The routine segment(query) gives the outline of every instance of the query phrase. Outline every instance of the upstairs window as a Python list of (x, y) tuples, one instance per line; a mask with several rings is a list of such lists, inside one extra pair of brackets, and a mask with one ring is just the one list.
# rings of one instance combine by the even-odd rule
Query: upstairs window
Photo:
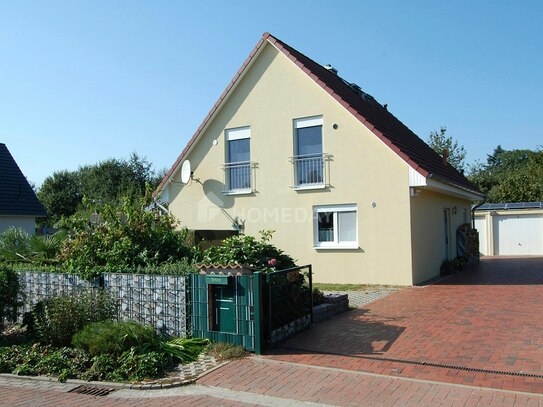
[(240, 193), (252, 191), (251, 174), (250, 147), (250, 127), (234, 128), (226, 130), (226, 163), (224, 164), (227, 192)]
[(294, 138), (294, 155), (292, 160), (294, 165), (294, 188), (315, 187), (324, 186), (325, 182), (325, 175), (324, 166), (325, 158), (323, 152), (322, 134), (323, 122), (322, 116), (318, 116), (307, 118), (294, 120), (295, 133)]
[(351, 249), (358, 248), (357, 231), (357, 206), (348, 204), (350, 205), (314, 206), (314, 246), (317, 248), (340, 248)]

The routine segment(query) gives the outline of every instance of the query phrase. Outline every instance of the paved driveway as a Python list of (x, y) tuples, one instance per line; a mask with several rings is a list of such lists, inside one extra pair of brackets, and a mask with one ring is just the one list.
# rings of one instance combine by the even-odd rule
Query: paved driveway
[(543, 393), (543, 258), (485, 258), (478, 266), (429, 286), (409, 288), (320, 324), (287, 342), (267, 357), (278, 360), (407, 377), (504, 389)]

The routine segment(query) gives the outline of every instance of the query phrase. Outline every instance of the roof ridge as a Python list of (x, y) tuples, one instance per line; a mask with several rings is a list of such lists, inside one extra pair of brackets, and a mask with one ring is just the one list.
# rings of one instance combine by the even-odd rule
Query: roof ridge
[[(273, 40), (271, 41), (277, 49), (290, 59), (304, 72), (326, 91), (372, 132), (386, 144), (414, 169), (425, 177), (434, 177), (480, 194), (478, 187), (473, 184), (459, 171), (450, 164), (444, 165), (441, 156), (436, 152), (422, 139), (385, 107), (378, 102), (376, 98), (368, 94), (381, 109), (377, 116), (383, 116), (383, 111), (402, 127), (411, 140), (406, 140), (401, 137), (392, 138), (385, 127), (395, 127), (393, 123), (384, 123), (373, 119), (366, 114), (362, 114), (359, 103), (350, 103), (349, 96), (356, 98), (360, 101), (368, 102), (351, 86), (351, 82), (344, 79), (336, 73), (332, 73), (325, 67), (281, 40), (269, 34)], [(407, 141), (415, 142), (414, 151), (401, 146)], [(332, 78), (337, 78), (342, 82), (329, 83)], [(422, 158), (429, 163), (421, 163), (418, 158)], [(337, 85), (346, 87), (339, 91)], [(351, 95), (341, 95), (341, 93), (350, 92)], [(315, 65), (312, 69), (307, 62)], [(322, 72), (315, 72), (316, 67)], [(299, 60), (306, 58), (306, 62)], [(426, 151), (415, 151), (421, 149)]]
[(480, 194), (480, 190), (462, 174), (450, 164), (444, 165), (441, 157), (406, 125), (385, 107), (378, 102), (376, 98), (360, 89), (364, 94), (370, 96), (374, 103), (370, 103), (353, 88), (351, 83), (290, 46), (268, 32), (264, 32), (261, 38), (228, 85), (178, 157), (153, 194), (157, 194), (172, 176), (191, 147), (213, 116), (264, 43), (268, 42), (287, 57), (366, 127), (411, 167), (425, 177), (432, 177), (475, 193)]

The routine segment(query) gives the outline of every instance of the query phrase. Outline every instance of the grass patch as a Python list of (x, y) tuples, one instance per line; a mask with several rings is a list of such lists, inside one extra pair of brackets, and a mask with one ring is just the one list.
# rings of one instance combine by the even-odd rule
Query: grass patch
[(313, 287), (323, 291), (362, 291), (380, 289), (388, 288), (392, 289), (401, 287), (397, 286), (380, 285), (364, 284), (348, 284), (326, 283), (313, 283)]
[(313, 287), (323, 291), (362, 291), (372, 287), (371, 285), (363, 284), (347, 284), (325, 283), (313, 283)]
[(238, 345), (227, 343), (219, 343), (213, 343), (209, 345), (207, 353), (215, 358), (219, 361), (223, 361), (235, 359), (240, 359), (245, 357), (250, 354), (242, 347)]

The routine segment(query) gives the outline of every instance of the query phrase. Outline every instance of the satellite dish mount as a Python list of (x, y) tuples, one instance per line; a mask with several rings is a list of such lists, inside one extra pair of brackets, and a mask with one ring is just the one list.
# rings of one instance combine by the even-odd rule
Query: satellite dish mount
[(181, 182), (184, 184), (188, 184), (189, 182), (192, 178), (191, 164), (189, 160), (185, 160), (182, 165), (181, 170)]
[(193, 173), (191, 168), (191, 164), (189, 160), (185, 160), (182, 164), (181, 171), (181, 182), (186, 185), (187, 184), (191, 181), (193, 180), (199, 183), (201, 183), (199, 179), (193, 177)]

